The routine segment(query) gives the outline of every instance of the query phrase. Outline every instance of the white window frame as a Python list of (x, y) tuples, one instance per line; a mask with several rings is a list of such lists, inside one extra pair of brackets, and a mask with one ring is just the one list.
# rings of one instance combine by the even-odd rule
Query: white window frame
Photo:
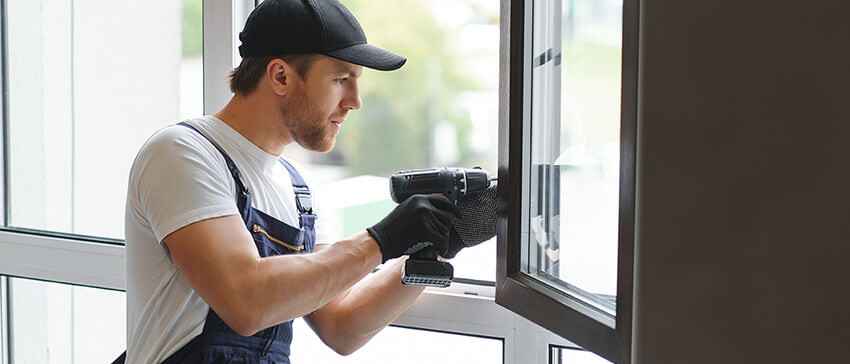
[[(392, 323), (400, 326), (503, 339), (504, 364), (549, 363), (550, 345), (573, 347), (577, 346), (494, 303), (495, 287), (457, 282), (447, 289), (427, 289), (406, 312)], [(45, 232), (5, 229), (0, 226), (0, 275), (42, 280), (116, 290), (125, 290), (125, 250), (123, 245), (116, 241)], [(232, 96), (226, 76), (239, 63), (238, 36), (248, 15), (254, 6), (254, 0), (203, 0), (204, 113), (210, 114), (222, 108)], [(5, 277), (0, 280), (0, 364), (8, 363), (9, 353)], [(3, 27), (1, 44), (2, 50), (2, 85), (5, 90), (8, 71), (6, 64), (5, 23), (0, 23)], [(4, 109), (6, 98), (4, 91), (0, 107), (5, 135), (7, 119)], [(0, 19), (5, 19), (5, 0), (0, 0)], [(5, 163), (1, 163), (0, 170), (5, 177)], [(5, 184), (4, 178), (0, 178), (0, 183)]]
[(9, 364), (9, 352), (7, 348), (9, 343), (8, 332), (9, 325), (8, 322), (8, 308), (7, 297), (8, 277), (0, 277), (0, 364)]

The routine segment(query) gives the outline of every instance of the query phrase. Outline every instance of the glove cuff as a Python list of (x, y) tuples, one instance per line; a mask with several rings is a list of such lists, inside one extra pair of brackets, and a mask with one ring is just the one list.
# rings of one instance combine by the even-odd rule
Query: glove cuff
[(384, 249), (384, 245), (382, 241), (382, 239), (377, 231), (372, 227), (368, 227), (366, 230), (373, 238), (376, 242), (378, 246), (382, 256), (382, 264), (386, 262), (390, 258), (387, 258), (387, 255)]

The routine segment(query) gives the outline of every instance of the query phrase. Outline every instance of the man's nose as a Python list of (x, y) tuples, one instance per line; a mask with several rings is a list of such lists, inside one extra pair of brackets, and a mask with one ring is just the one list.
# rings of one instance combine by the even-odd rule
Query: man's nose
[(342, 108), (349, 111), (354, 110), (359, 110), (362, 106), (362, 102), (360, 97), (358, 88), (355, 85), (352, 89), (346, 96), (341, 103)]

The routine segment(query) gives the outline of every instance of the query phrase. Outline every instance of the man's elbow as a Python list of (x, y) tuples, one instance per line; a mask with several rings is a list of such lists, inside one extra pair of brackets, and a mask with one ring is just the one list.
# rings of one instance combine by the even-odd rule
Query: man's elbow
[(352, 354), (356, 351), (361, 347), (362, 347), (363, 343), (359, 344), (349, 343), (340, 343), (342, 344), (329, 345), (333, 351), (342, 356), (348, 356)]
[(251, 317), (250, 313), (244, 312), (239, 312), (244, 310), (233, 309), (235, 310), (223, 310), (222, 314), (219, 315), (226, 325), (239, 335), (247, 337), (253, 335), (262, 330), (255, 317)]
[(239, 299), (240, 295), (233, 295), (224, 301), (219, 303), (214, 309), (215, 311), (228, 327), (241, 336), (252, 336), (267, 326), (263, 324), (263, 318), (258, 313), (260, 311), (251, 306), (251, 300)]
[[(232, 300), (224, 304), (221, 313), (217, 310), (216, 311), (228, 327), (241, 336), (251, 336), (264, 329), (280, 323), (280, 317), (271, 315), (270, 313), (263, 314), (264, 310), (259, 306), (250, 304), (257, 301), (249, 300)], [(296, 318), (295, 314), (290, 312), (289, 318), (283, 322), (292, 320)]]
[[(255, 325), (249, 322), (244, 321), (235, 323), (231, 328), (239, 335), (245, 337), (249, 337), (254, 335), (262, 329)], [(230, 326), (230, 324), (227, 325)]]
[(350, 355), (367, 343), (372, 336), (364, 337), (358, 335), (347, 333), (337, 333), (333, 338), (323, 339), (326, 345), (338, 354), (344, 356)]
[(335, 350), (337, 349), (333, 350), (338, 354), (342, 356), (348, 356), (355, 352), (356, 350), (357, 349), (351, 350)]

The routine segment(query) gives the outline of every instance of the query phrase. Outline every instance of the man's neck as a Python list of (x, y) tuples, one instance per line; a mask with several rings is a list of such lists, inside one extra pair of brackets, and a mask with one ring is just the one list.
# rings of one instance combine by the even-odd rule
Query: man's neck
[(286, 145), (292, 142), (291, 137), (286, 129), (275, 105), (271, 105), (258, 98), (246, 97), (234, 95), (226, 106), (213, 115), (235, 130), (247, 139), (269, 154), (276, 155), (281, 155)]

